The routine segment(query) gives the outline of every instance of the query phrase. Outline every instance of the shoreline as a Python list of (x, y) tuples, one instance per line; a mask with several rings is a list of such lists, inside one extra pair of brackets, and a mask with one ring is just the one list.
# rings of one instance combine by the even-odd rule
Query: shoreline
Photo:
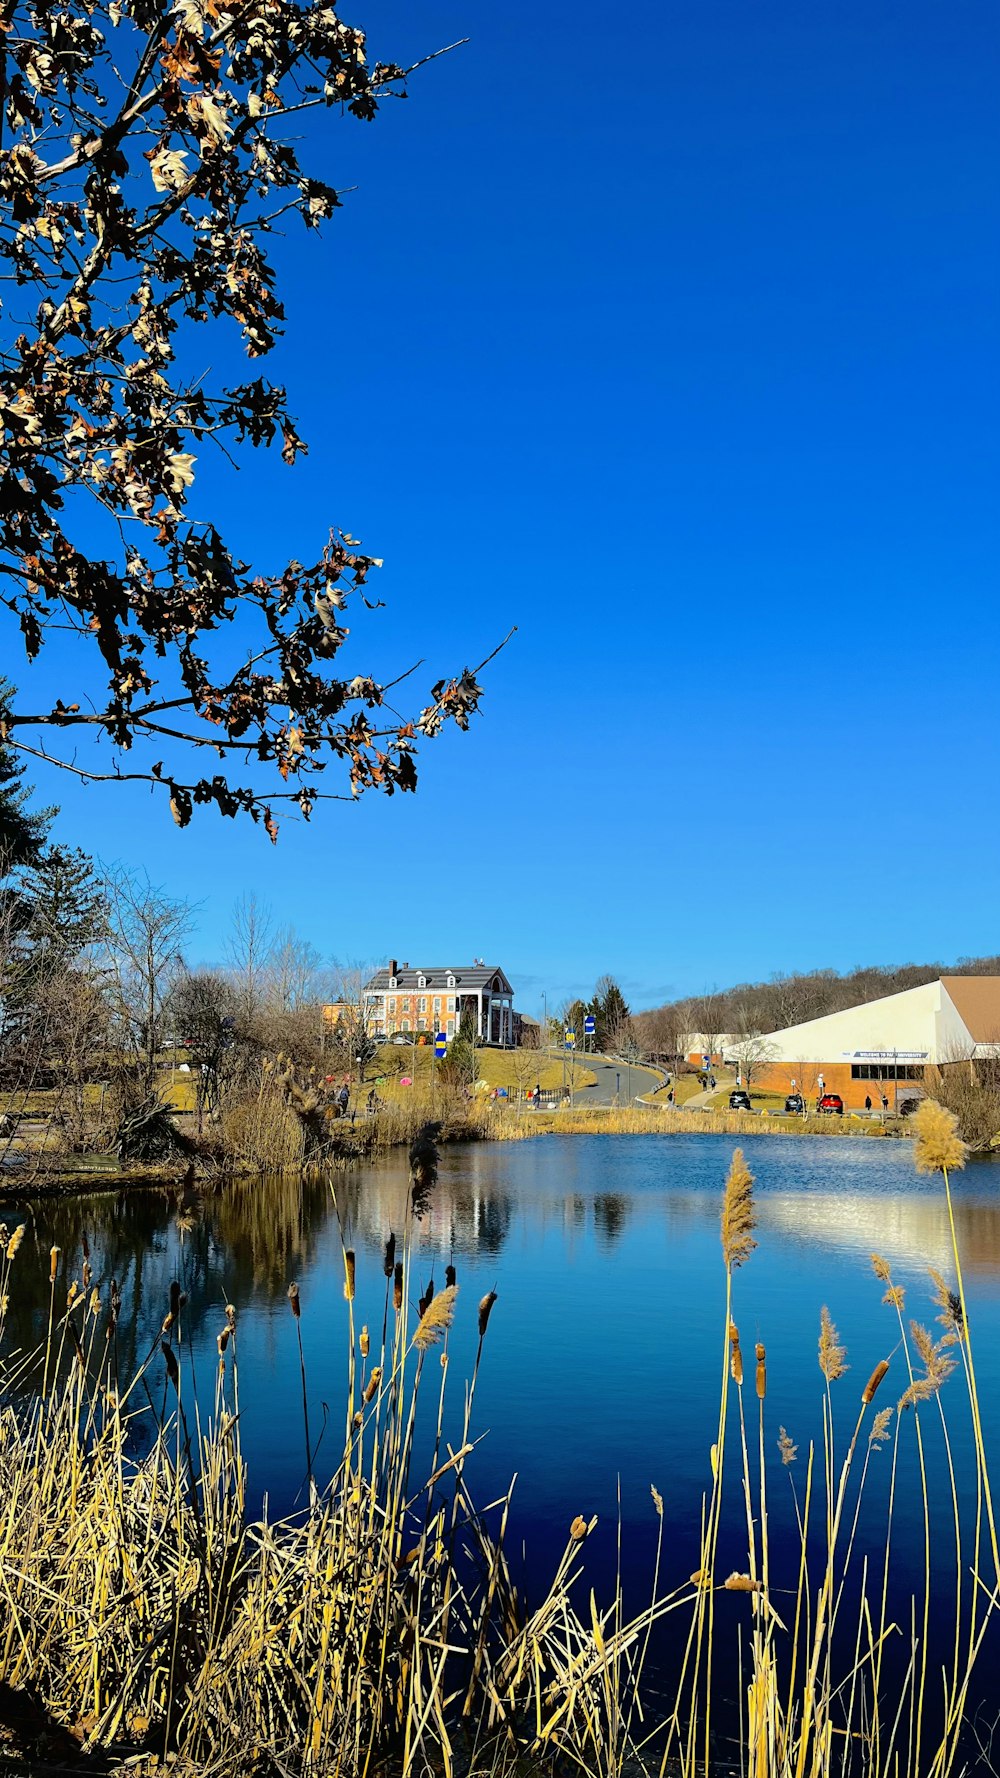
[[(499, 1113), (491, 1127), (460, 1120), (445, 1120), (437, 1140), (445, 1147), (460, 1143), (527, 1141), (553, 1135), (728, 1135), (743, 1138), (758, 1136), (815, 1137), (911, 1141), (909, 1131), (896, 1125), (866, 1124), (857, 1119), (786, 1119), (759, 1114), (594, 1108), (522, 1114)], [(222, 1189), (228, 1181), (263, 1177), (269, 1171), (309, 1173), (371, 1161), (409, 1146), (409, 1135), (398, 1135), (395, 1140), (379, 1141), (378, 1132), (360, 1125), (336, 1139), (325, 1157), (272, 1170), (242, 1159), (221, 1166), (210, 1161), (196, 1171), (193, 1181), (178, 1173), (177, 1161), (165, 1166), (66, 1165), (67, 1157), (53, 1157), (53, 1165), (24, 1179), (18, 1166), (0, 1169), (0, 1207), (47, 1197), (82, 1197), (125, 1190), (204, 1190), (206, 1186)]]

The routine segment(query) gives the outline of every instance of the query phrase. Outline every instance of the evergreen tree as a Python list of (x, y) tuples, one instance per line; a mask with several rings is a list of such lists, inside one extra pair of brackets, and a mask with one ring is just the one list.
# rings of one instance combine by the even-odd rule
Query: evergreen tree
[(105, 931), (105, 898), (102, 885), (95, 875), (92, 859), (80, 849), (66, 849), (55, 846), (45, 851), (25, 872), (23, 891), (28, 909), (27, 939), (38, 962), (48, 968), (70, 965), (87, 946), (98, 941)]
[(623, 1053), (625, 1047), (633, 1036), (630, 1009), (616, 981), (608, 975), (598, 981), (589, 1009), (595, 1019), (595, 1044), (598, 1051)]
[[(20, 868), (35, 861), (40, 855), (54, 810), (31, 811), (27, 806), (33, 789), (24, 783), (24, 767), (12, 750), (0, 742), (0, 879)], [(0, 719), (14, 690), (6, 679), (0, 677)]]

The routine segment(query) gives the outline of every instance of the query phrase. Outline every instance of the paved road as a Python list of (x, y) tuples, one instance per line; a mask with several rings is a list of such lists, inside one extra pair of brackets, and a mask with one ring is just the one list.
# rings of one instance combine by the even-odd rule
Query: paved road
[[(587, 1087), (577, 1087), (573, 1102), (582, 1106), (590, 1105), (611, 1106), (617, 1098), (621, 1105), (629, 1103), (629, 1086), (633, 1100), (639, 1094), (653, 1091), (662, 1082), (662, 1075), (656, 1070), (633, 1063), (630, 1070), (626, 1063), (594, 1055), (577, 1054), (576, 1059), (578, 1074), (585, 1069), (595, 1075), (595, 1085)], [(562, 1054), (557, 1048), (549, 1051), (550, 1060), (558, 1060)], [(567, 1057), (567, 1082), (569, 1078), (570, 1063)]]

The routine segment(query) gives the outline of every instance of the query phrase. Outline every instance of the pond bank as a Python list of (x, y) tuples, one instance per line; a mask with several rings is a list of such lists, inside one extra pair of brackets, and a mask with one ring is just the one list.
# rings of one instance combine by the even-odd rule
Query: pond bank
[[(420, 1108), (427, 1122), (437, 1122), (439, 1144), (530, 1141), (543, 1135), (640, 1135), (768, 1137), (858, 1138), (908, 1140), (910, 1133), (904, 1125), (867, 1123), (859, 1119), (782, 1118), (756, 1114), (655, 1109), (570, 1108), (536, 1113), (491, 1105), (486, 1119), (478, 1107), (474, 1116), (434, 1119), (432, 1107)], [(43, 1197), (61, 1198), (145, 1188), (177, 1191), (255, 1177), (274, 1170), (242, 1158), (205, 1154), (195, 1156), (195, 1171), (180, 1169), (176, 1159), (170, 1163), (120, 1166), (107, 1156), (43, 1156), (27, 1152), (0, 1167), (0, 1206)], [(321, 1157), (289, 1167), (291, 1173), (352, 1166), (407, 1147), (420, 1120), (410, 1129), (393, 1119), (387, 1130), (380, 1119), (360, 1119), (333, 1134)]]

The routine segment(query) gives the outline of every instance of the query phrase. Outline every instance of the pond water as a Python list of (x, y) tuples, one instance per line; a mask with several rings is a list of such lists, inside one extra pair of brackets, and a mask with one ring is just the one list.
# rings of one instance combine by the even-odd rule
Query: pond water
[[(411, 1299), (454, 1262), (461, 1292), (450, 1342), (453, 1437), (460, 1426), (463, 1381), (475, 1360), (477, 1299), (497, 1290), (476, 1397), (474, 1433), (485, 1433), (467, 1474), (477, 1499), (492, 1501), (517, 1474), (513, 1524), (529, 1570), (549, 1564), (576, 1513), (600, 1515), (585, 1558), (598, 1593), (615, 1573), (619, 1500), (625, 1585), (643, 1585), (657, 1533), (650, 1484), (664, 1496), (666, 1568), (679, 1581), (697, 1565), (698, 1528), (717, 1424), (725, 1302), (718, 1215), (732, 1140), (694, 1133), (690, 1136), (568, 1137), (445, 1149), (430, 1210), (415, 1231)], [(213, 1196), (183, 1201), (156, 1192), (33, 1204), (12, 1301), (11, 1339), (24, 1346), (47, 1303), (49, 1244), (61, 1245), (68, 1278), (79, 1275), (81, 1239), (90, 1239), (96, 1282), (119, 1279), (137, 1350), (144, 1354), (166, 1310), (171, 1279), (188, 1291), (184, 1330), (209, 1403), (225, 1302), (237, 1305), (244, 1445), (253, 1493), (279, 1512), (301, 1500), (304, 1465), (298, 1351), (286, 1286), (299, 1282), (313, 1436), (330, 1407), (329, 1461), (341, 1429), (347, 1325), (340, 1233), (357, 1254), (356, 1324), (368, 1321), (377, 1348), (385, 1303), (382, 1251), (387, 1232), (403, 1228), (408, 1172), (402, 1155), (310, 1184), (288, 1179), (227, 1185)], [(767, 1347), (766, 1445), (773, 1541), (794, 1531), (793, 1503), (775, 1441), (782, 1425), (799, 1446), (798, 1488), (810, 1440), (822, 1441), (822, 1383), (816, 1356), (820, 1308), (827, 1304), (847, 1348), (850, 1371), (832, 1390), (839, 1440), (847, 1442), (867, 1376), (882, 1356), (893, 1362), (876, 1406), (894, 1403), (907, 1382), (895, 1312), (885, 1305), (869, 1256), (880, 1251), (907, 1292), (906, 1310), (940, 1335), (927, 1267), (953, 1274), (942, 1183), (916, 1176), (908, 1142), (760, 1136), (745, 1151), (757, 1181), (758, 1248), (736, 1278), (734, 1308), (748, 1364), (755, 1436), (752, 1353), (757, 1339)], [(956, 1181), (956, 1213), (989, 1451), (1000, 1452), (1000, 1170), (981, 1163)], [(916, 1586), (923, 1566), (912, 1412), (901, 1429), (893, 1573), (896, 1587)], [(939, 1415), (934, 1402), (922, 1411), (931, 1491), (942, 1529), (934, 1585), (954, 1587), (950, 1503)], [(943, 1390), (961, 1492), (967, 1498), (972, 1470), (968, 1410), (958, 1372)], [(888, 1445), (872, 1461), (868, 1490), (872, 1550), (881, 1546), (891, 1457)], [(746, 1527), (737, 1486), (728, 1505), (722, 1544), (727, 1565), (746, 1568)]]

